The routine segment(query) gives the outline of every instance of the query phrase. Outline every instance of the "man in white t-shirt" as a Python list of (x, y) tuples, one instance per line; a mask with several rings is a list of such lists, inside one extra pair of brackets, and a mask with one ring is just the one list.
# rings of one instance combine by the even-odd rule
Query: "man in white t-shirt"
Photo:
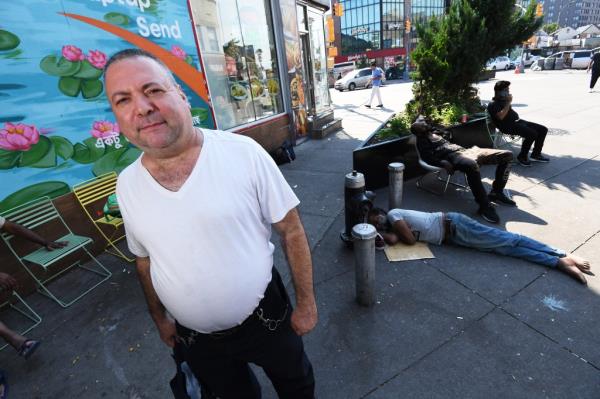
[[(312, 263), (307, 240), (296, 207), (299, 201), (268, 154), (254, 141), (241, 135), (194, 128), (186, 96), (162, 63), (145, 51), (130, 49), (114, 54), (105, 67), (106, 93), (122, 133), (143, 151), (143, 155), (120, 174), (117, 186), (117, 196), (125, 225), (129, 248), (136, 256), (137, 269), (152, 317), (164, 342), (172, 348), (176, 342), (182, 343), (186, 360), (201, 384), (221, 398), (260, 398), (260, 387), (247, 363), (262, 366), (281, 398), (314, 398), (314, 380), (312, 367), (304, 351), (301, 336), (313, 329), (318, 319), (312, 281)], [(289, 263), (296, 293), (296, 305), (293, 309), (280, 277), (273, 265), (273, 245), (270, 241), (272, 226), (278, 231)]]
[(560, 249), (554, 248), (525, 236), (492, 227), (479, 223), (463, 214), (452, 212), (446, 213), (440, 212), (430, 213), (396, 208), (386, 212), (379, 208), (374, 208), (369, 212), (368, 219), (369, 223), (375, 226), (387, 244), (393, 245), (399, 242), (412, 245), (417, 241), (427, 242), (438, 245), (446, 243), (519, 258), (560, 270), (583, 284), (588, 284), (583, 273), (593, 275), (590, 270), (590, 265), (588, 261)]

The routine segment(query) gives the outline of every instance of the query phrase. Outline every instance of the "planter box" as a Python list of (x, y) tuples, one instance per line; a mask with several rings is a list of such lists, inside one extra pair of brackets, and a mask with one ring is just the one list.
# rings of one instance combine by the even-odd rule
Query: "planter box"
[(418, 159), (415, 148), (415, 137), (411, 135), (375, 144), (369, 144), (372, 139), (377, 133), (378, 129), (359, 147), (353, 151), (353, 169), (364, 174), (367, 189), (373, 190), (388, 186), (389, 181), (388, 170), (388, 165), (393, 162), (401, 162), (405, 165), (404, 176), (405, 180), (415, 177), (424, 173), (418, 163)]
[(481, 72), (478, 79), (479, 81), (483, 81), (493, 79), (495, 78), (496, 72), (495, 70), (485, 70)]
[(488, 132), (487, 123), (487, 119), (484, 115), (483, 117), (474, 118), (466, 122), (451, 126), (447, 128), (452, 134), (452, 142), (466, 148), (477, 146), (481, 148), (493, 148), (494, 146)]

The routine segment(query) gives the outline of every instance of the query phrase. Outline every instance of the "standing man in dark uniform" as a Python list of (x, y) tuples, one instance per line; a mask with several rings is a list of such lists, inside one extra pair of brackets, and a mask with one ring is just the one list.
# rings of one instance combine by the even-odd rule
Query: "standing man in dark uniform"
[(587, 72), (592, 71), (591, 75), (589, 93), (593, 92), (594, 87), (597, 81), (600, 76), (600, 51), (592, 55), (591, 58), (590, 62), (586, 71)]
[[(494, 87), (495, 95), (492, 102), (488, 105), (487, 109), (494, 123), (502, 133), (521, 136), (523, 139), (521, 150), (516, 160), (523, 166), (531, 166), (531, 161), (548, 163), (549, 159), (542, 155), (542, 150), (548, 130), (546, 126), (520, 119), (518, 114), (513, 110), (511, 105), (513, 98), (509, 91), (510, 81), (498, 81)], [(529, 151), (533, 144), (533, 149), (529, 157)]]

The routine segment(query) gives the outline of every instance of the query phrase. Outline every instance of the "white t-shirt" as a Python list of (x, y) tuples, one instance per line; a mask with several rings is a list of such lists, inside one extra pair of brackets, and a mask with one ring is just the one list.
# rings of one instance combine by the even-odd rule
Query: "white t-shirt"
[(6, 219), (2, 216), (0, 216), (0, 230), (3, 227), (6, 221)]
[(139, 257), (149, 257), (152, 284), (162, 303), (173, 317), (182, 325), (200, 332), (207, 333), (230, 328), (243, 322), (258, 305), (271, 278), (274, 245), (270, 242), (272, 223), (281, 221), (288, 212), (300, 202), (269, 155), (254, 141), (248, 137), (221, 131), (204, 130), (204, 143), (199, 159), (184, 185), (176, 192), (167, 190), (158, 183), (141, 163), (141, 157), (123, 171), (118, 178), (117, 196), (127, 232), (127, 242), (132, 253)]
[(404, 220), (410, 228), (415, 238), (419, 241), (427, 242), (440, 245), (443, 240), (443, 212), (438, 212), (432, 213), (401, 209), (396, 208), (389, 211), (387, 214), (388, 221), (392, 224), (399, 220)]

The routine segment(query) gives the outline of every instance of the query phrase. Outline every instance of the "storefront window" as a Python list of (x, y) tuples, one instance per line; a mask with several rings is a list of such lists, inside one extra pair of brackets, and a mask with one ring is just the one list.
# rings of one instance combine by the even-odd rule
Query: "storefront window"
[(322, 14), (316, 13), (309, 11), (308, 14), (310, 38), (311, 38), (311, 45), (313, 65), (313, 81), (315, 104), (315, 110), (317, 114), (329, 109), (329, 92), (327, 78), (326, 58), (324, 35), (324, 24)]
[(192, 9), (197, 30), (207, 79), (218, 127), (222, 129), (228, 129), (279, 113), (284, 112), (272, 21), (269, 0), (191, 0)]

